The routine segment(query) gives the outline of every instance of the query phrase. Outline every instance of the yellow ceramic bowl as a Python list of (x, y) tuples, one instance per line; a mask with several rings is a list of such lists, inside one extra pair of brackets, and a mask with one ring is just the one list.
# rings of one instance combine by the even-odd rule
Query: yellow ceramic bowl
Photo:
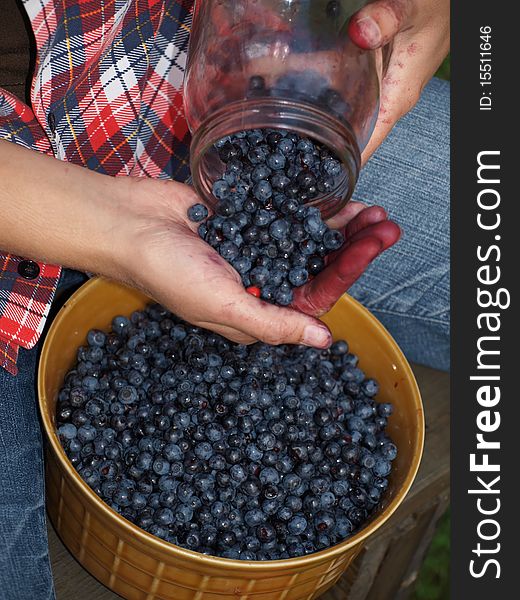
[(309, 556), (278, 561), (252, 562), (210, 557), (169, 544), (147, 533), (115, 513), (83, 482), (66, 457), (55, 431), (55, 414), (56, 398), (65, 374), (74, 363), (78, 346), (85, 343), (88, 330), (94, 327), (108, 331), (113, 316), (143, 308), (149, 300), (141, 293), (102, 279), (94, 279), (82, 286), (61, 309), (51, 326), (43, 347), (39, 368), (38, 385), (40, 409), (48, 443), (47, 462), (47, 499), (50, 518), (63, 542), (82, 565), (101, 582), (127, 600), (310, 600), (317, 597), (335, 583), (361, 548), (364, 541), (389, 519), (403, 500), (415, 477), (422, 454), (424, 430), (423, 410), (417, 385), (409, 365), (399, 348), (384, 327), (365, 309), (350, 297), (344, 296), (324, 319), (337, 338), (347, 339), (353, 352), (360, 356), (360, 368), (380, 382), (379, 401), (394, 403), (394, 413), (389, 421), (389, 433), (398, 447), (398, 454), (381, 508), (363, 530), (343, 543)]

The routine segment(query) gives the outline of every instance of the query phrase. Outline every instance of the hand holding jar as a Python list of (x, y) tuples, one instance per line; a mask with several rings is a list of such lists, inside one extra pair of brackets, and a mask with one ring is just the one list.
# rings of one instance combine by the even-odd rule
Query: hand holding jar
[(214, 151), (214, 144), (229, 134), (259, 128), (285, 129), (313, 139), (330, 148), (343, 163), (344, 177), (339, 179), (335, 190), (321, 199), (320, 209), (328, 217), (342, 208), (351, 196), (360, 169), (360, 154), (369, 139), (376, 121), (379, 103), (380, 53), (360, 48), (353, 43), (347, 33), (349, 18), (364, 2), (345, 0), (218, 0), (196, 3), (185, 85), (185, 108), (189, 126), (194, 135), (192, 145), (192, 172), (195, 188), (211, 204), (211, 183), (221, 175), (222, 167)]

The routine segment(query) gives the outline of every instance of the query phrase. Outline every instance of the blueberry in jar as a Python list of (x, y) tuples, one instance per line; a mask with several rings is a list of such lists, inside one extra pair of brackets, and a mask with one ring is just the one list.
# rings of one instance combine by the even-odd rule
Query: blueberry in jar
[[(282, 257), (296, 269), (301, 268), (312, 278), (325, 267), (325, 260), (307, 261), (304, 256), (322, 257), (341, 248), (343, 241), (342, 233), (330, 229), (322, 219), (319, 210), (304, 204), (322, 193), (332, 193), (343, 174), (343, 167), (330, 151), (316, 142), (289, 131), (262, 129), (236, 132), (214, 144), (220, 159), (225, 165), (224, 175), (213, 183), (212, 192), (216, 200), (215, 215), (207, 219), (207, 209), (199, 203), (188, 210), (188, 217), (196, 222), (204, 221), (199, 227), (199, 235), (238, 271), (244, 286), (249, 292), (267, 301), (284, 306), (292, 304), (294, 288), (306, 284), (304, 272), (298, 269), (289, 276), (289, 270), (280, 269), (273, 260)], [(322, 83), (314, 74), (289, 73), (276, 83), (296, 91), (306, 85)], [(255, 282), (257, 275), (251, 272), (258, 266), (266, 267), (268, 275), (261, 283)], [(251, 89), (264, 90), (265, 80), (254, 75), (250, 82)], [(337, 98), (329, 88), (325, 88), (327, 98)], [(273, 259), (270, 264), (261, 257)]]

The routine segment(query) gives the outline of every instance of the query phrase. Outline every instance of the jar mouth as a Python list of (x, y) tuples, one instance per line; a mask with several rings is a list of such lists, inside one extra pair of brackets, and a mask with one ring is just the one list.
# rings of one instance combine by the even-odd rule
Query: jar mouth
[(304, 205), (318, 207), (324, 218), (329, 218), (341, 210), (350, 199), (359, 175), (361, 161), (360, 152), (355, 136), (349, 124), (311, 104), (301, 101), (276, 98), (249, 99), (234, 102), (214, 112), (202, 122), (192, 137), (190, 152), (190, 161), (191, 173), (195, 189), (210, 206), (215, 206), (216, 200), (212, 193), (212, 183), (223, 174), (225, 166), (220, 160), (214, 146), (220, 139), (241, 131), (269, 128), (291, 131), (320, 143), (332, 150), (343, 166), (343, 176), (339, 178), (334, 189), (310, 200)]

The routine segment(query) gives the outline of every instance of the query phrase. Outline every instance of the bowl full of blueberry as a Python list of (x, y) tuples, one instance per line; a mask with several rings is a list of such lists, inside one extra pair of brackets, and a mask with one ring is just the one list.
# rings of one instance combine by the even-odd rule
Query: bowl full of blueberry
[(313, 598), (319, 596), (339, 578), (368, 538), (393, 514), (409, 490), (418, 469), (423, 447), (424, 423), (420, 395), (412, 371), (399, 347), (375, 317), (347, 295), (323, 319), (332, 330), (335, 342), (326, 352), (299, 346), (238, 345), (208, 331), (187, 324), (139, 292), (102, 279), (92, 279), (66, 302), (49, 329), (42, 351), (38, 377), (39, 403), (47, 441), (47, 494), (50, 519), (68, 549), (88, 571), (123, 598), (168, 600), (234, 598), (262, 600)]

